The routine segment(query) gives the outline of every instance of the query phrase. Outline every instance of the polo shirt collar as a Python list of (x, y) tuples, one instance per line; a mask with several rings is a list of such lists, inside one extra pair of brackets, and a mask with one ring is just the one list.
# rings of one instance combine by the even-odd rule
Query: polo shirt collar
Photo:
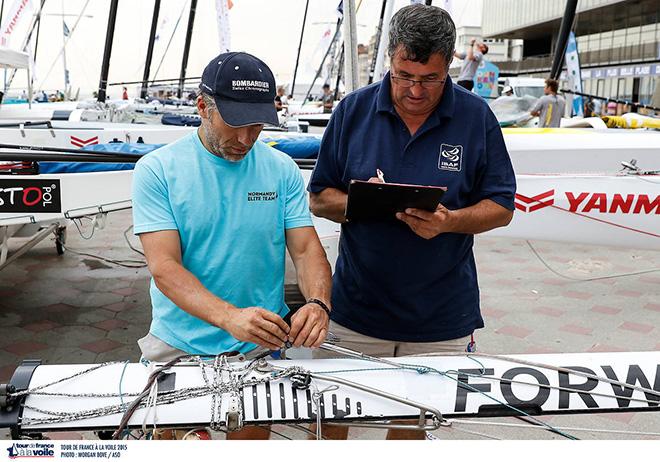
[[(445, 85), (444, 92), (438, 105), (430, 116), (438, 119), (447, 118), (452, 118), (454, 114), (455, 100), (455, 89), (451, 79), (448, 75)], [(391, 86), (390, 71), (381, 80), (376, 107), (376, 112), (388, 112), (396, 114), (391, 97)]]

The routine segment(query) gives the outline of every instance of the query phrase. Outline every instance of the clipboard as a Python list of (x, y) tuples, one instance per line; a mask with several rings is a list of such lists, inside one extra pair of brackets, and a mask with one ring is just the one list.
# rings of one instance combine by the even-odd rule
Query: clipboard
[(348, 199), (346, 211), (346, 217), (348, 221), (391, 221), (396, 220), (395, 213), (403, 211), (407, 208), (416, 208), (426, 210), (431, 212), (435, 211), (447, 188), (432, 186), (427, 186), (391, 183), (381, 183), (358, 180), (350, 180), (348, 191)]

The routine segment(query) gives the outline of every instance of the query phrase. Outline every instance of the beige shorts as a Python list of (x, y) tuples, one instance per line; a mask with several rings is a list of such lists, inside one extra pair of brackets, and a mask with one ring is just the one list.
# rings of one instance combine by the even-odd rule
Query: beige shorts
[[(458, 353), (465, 352), (468, 345), (471, 340), (471, 335), (461, 338), (444, 341), (434, 342), (401, 342), (384, 340), (364, 335), (351, 330), (330, 320), (329, 331), (340, 339), (336, 344), (339, 346), (358, 351), (371, 356), (378, 357), (395, 357), (417, 355), (433, 353)], [(328, 351), (316, 348), (313, 352), (313, 357), (319, 359), (340, 357), (341, 355)]]
[[(168, 344), (149, 332), (145, 337), (139, 339), (137, 343), (141, 350), (142, 354), (142, 359), (155, 362), (167, 362), (172, 360), (187, 353)], [(268, 350), (262, 347), (257, 347), (249, 352), (241, 355), (237, 355), (233, 357), (237, 360), (249, 360)]]

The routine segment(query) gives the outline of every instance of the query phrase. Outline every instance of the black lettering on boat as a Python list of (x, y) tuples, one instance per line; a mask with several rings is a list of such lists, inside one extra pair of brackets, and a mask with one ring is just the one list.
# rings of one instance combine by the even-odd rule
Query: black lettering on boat
[[(570, 409), (570, 397), (571, 393), (578, 393), (578, 394), (587, 406), (589, 408), (597, 408), (599, 407), (595, 400), (588, 392), (592, 391), (599, 384), (598, 380), (591, 378), (587, 378), (585, 383), (571, 383), (571, 377), (578, 379), (584, 380), (584, 377), (569, 374), (565, 372), (559, 372), (559, 387), (570, 389), (574, 391), (559, 390), (559, 400), (558, 409)], [(569, 369), (589, 374), (596, 375), (591, 369), (584, 367), (575, 366), (571, 367), (565, 367), (565, 369)]]
[(503, 396), (507, 403), (513, 406), (531, 406), (538, 407), (538, 411), (550, 396), (550, 389), (546, 387), (539, 387), (536, 396), (529, 400), (521, 400), (513, 394), (511, 380), (515, 379), (518, 375), (527, 375), (531, 376), (541, 385), (550, 386), (550, 381), (541, 371), (527, 367), (517, 367), (506, 371), (502, 376), (502, 380), (500, 386)]
[(280, 406), (281, 416), (283, 419), (286, 418), (286, 402), (284, 388), (284, 383), (280, 382), (279, 384), (280, 402)]
[(458, 377), (457, 388), (454, 412), (465, 412), (466, 408), (466, 400), (469, 393), (478, 393), (480, 392), (487, 393), (491, 391), (491, 385), (488, 383), (476, 384), (478, 383), (469, 383), (470, 374), (473, 375), (494, 375), (494, 368), (489, 368), (485, 369), (458, 369)]
[[(629, 385), (634, 386), (638, 384), (642, 387), (650, 389), (650, 382), (639, 365), (629, 365), (627, 376), (625, 382)], [(625, 408), (629, 406), (634, 389), (611, 383), (614, 394), (617, 396), (617, 403), (620, 408)], [(648, 403), (649, 407), (660, 406), (660, 364), (656, 368), (655, 379), (653, 389), (658, 392), (657, 394), (645, 393), (646, 400), (654, 402)], [(608, 379), (619, 381), (619, 379), (611, 366), (601, 366)]]

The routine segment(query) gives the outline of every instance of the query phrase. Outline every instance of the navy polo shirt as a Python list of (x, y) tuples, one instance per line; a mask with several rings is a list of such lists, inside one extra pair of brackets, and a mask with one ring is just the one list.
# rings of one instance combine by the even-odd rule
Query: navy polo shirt
[[(465, 208), (487, 198), (510, 210), (514, 210), (515, 176), (498, 122), (484, 100), (447, 80), (441, 101), (435, 110), (412, 137), (395, 110), (390, 95), (389, 73), (381, 82), (358, 90), (346, 96), (335, 109), (324, 135), (317, 162), (308, 187), (309, 192), (317, 193), (329, 187), (347, 192), (351, 179), (365, 180), (376, 176), (376, 169), (382, 170), (387, 182), (440, 186), (448, 188), (441, 203), (450, 210)], [(403, 221), (387, 222), (352, 222), (343, 224), (332, 292), (332, 320), (348, 328), (369, 336), (394, 341), (433, 342), (463, 337), (484, 326), (479, 307), (479, 291), (473, 250), (473, 235), (445, 233), (429, 240), (419, 237)]]

